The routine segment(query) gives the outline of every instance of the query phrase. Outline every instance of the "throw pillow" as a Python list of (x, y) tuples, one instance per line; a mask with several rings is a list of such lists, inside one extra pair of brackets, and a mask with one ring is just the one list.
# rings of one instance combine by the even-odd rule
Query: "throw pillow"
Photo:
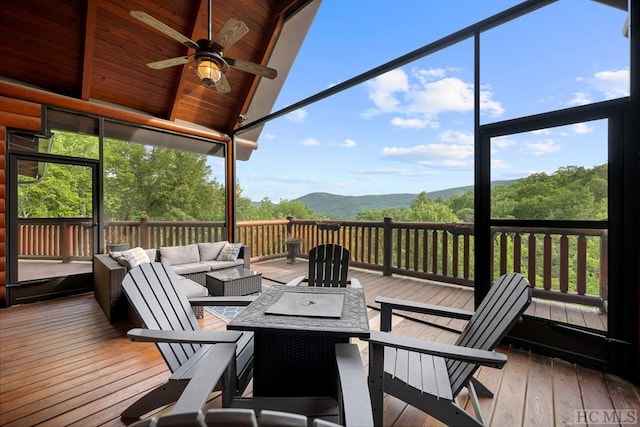
[(132, 249), (121, 252), (121, 256), (118, 258), (118, 262), (129, 269), (144, 263), (149, 263), (150, 261), (146, 251), (140, 247), (137, 247)]
[(243, 244), (241, 243), (226, 243), (225, 245), (216, 259), (216, 260), (221, 261), (233, 261), (237, 260), (241, 248)]
[(220, 242), (204, 243), (198, 243), (198, 247), (200, 255), (200, 260), (203, 261), (216, 260), (216, 259), (224, 247), (229, 241), (218, 241)]

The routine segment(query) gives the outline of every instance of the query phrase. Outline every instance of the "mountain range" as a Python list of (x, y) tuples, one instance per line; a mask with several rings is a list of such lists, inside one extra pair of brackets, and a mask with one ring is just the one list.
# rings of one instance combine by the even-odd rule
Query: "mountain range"
[[(350, 219), (355, 217), (358, 212), (366, 210), (381, 210), (387, 207), (394, 208), (402, 208), (409, 207), (416, 199), (419, 193), (406, 193), (375, 195), (351, 196), (335, 195), (335, 194), (320, 192), (313, 192), (290, 201), (298, 201), (305, 204), (311, 208), (316, 214), (332, 218)], [(439, 199), (445, 200), (453, 196), (463, 194), (473, 190), (473, 186), (465, 186), (430, 192), (427, 193), (428, 197), (433, 200)], [(492, 186), (501, 185), (511, 185), (519, 180), (509, 180), (507, 181), (496, 181), (492, 182)]]

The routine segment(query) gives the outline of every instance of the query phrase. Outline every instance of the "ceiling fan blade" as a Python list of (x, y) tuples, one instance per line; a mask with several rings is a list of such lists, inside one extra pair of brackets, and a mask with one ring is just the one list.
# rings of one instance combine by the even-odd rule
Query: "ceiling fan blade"
[(219, 82), (216, 84), (215, 89), (220, 93), (227, 93), (231, 91), (231, 88), (227, 79), (225, 75), (221, 73), (221, 78)]
[(222, 28), (218, 31), (213, 39), (213, 42), (219, 45), (222, 51), (230, 47), (246, 34), (248, 33), (249, 29), (243, 22), (231, 16), (225, 23)]
[(246, 72), (254, 74), (271, 79), (275, 79), (277, 76), (277, 70), (251, 62), (232, 58), (224, 57), (223, 59), (228, 63), (230, 67)]
[(160, 32), (173, 39), (185, 45), (190, 48), (197, 49), (198, 47), (197, 43), (185, 36), (148, 14), (142, 11), (130, 11), (131, 16), (132, 16)]
[(148, 68), (159, 69), (163, 69), (175, 66), (184, 64), (188, 62), (189, 56), (184, 56), (182, 57), (178, 57), (152, 62), (147, 64)]
[(628, 14), (623, 25), (622, 32), (623, 36), (627, 38), (629, 37), (628, 33), (629, 25), (629, 16)]

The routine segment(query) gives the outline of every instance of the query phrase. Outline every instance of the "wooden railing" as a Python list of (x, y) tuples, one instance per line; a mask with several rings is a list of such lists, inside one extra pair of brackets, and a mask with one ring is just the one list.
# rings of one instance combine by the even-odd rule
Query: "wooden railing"
[[(286, 220), (244, 221), (237, 223), (236, 240), (250, 246), (253, 262), (287, 256), (286, 241), (291, 238), (301, 239), (300, 255), (303, 259), (311, 248), (322, 243), (335, 243), (347, 247), (351, 253), (351, 266), (380, 271), (385, 275), (395, 274), (468, 286), (473, 286), (474, 237), (473, 223), (429, 223), (395, 222), (390, 217), (381, 222), (369, 221), (329, 221), (299, 220), (291, 218)], [(543, 298), (592, 305), (603, 308), (607, 298), (607, 230), (588, 229), (493, 227), (494, 278), (509, 271), (519, 271), (526, 275), (534, 287), (534, 295)], [(30, 220), (19, 220), (19, 257), (33, 259), (90, 260), (93, 253), (91, 245), (91, 223), (85, 220)], [(140, 221), (115, 221), (104, 224), (104, 242), (118, 241), (146, 248), (225, 240), (227, 235), (224, 221), (188, 222), (153, 221), (143, 217)]]
[(77, 260), (89, 260), (93, 257), (92, 221), (82, 218), (65, 218), (61, 219), (22, 219), (18, 221), (18, 259), (59, 260), (66, 262)]

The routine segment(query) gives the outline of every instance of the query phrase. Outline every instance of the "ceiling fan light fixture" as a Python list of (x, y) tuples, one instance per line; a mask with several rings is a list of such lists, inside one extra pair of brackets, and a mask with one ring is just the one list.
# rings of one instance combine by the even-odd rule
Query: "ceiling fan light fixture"
[(198, 77), (201, 81), (204, 86), (211, 88), (216, 86), (222, 77), (222, 71), (220, 65), (212, 58), (204, 56), (196, 59), (196, 73)]

